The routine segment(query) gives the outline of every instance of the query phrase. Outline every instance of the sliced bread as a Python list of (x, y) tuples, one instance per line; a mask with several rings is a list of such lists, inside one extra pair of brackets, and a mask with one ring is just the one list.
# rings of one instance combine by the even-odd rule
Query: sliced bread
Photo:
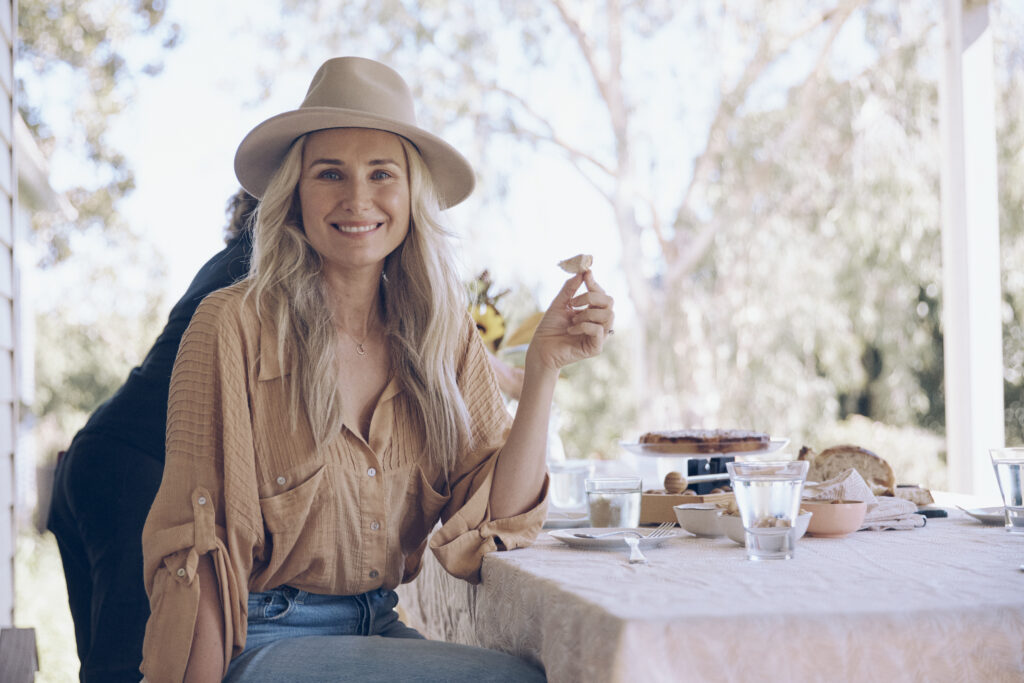
[(893, 496), (896, 482), (894, 471), (889, 463), (875, 453), (858, 446), (845, 444), (832, 447), (818, 453), (805, 446), (800, 450), (798, 459), (809, 461), (807, 480), (818, 482), (825, 481), (841, 474), (849, 468), (854, 468), (871, 488), (875, 495)]

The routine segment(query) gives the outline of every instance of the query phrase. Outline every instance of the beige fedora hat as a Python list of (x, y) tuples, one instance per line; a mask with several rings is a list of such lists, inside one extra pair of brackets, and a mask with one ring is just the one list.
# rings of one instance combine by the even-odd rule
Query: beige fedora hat
[(267, 119), (249, 132), (238, 147), (234, 162), (236, 175), (242, 186), (254, 196), (261, 198), (293, 142), (304, 134), (323, 129), (346, 127), (378, 129), (400, 135), (415, 145), (430, 170), (442, 208), (454, 206), (466, 198), (473, 190), (475, 178), (471, 165), (453, 146), (416, 126), (412, 95), (408, 86), (398, 73), (380, 62), (358, 57), (341, 57), (328, 60), (318, 69), (299, 108)]

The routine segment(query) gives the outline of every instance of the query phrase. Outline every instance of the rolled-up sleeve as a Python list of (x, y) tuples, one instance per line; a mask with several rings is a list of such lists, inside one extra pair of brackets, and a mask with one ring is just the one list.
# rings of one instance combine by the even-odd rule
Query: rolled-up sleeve
[(442, 566), (453, 575), (474, 583), (480, 582), (480, 569), (484, 555), (495, 550), (509, 550), (530, 545), (541, 530), (546, 516), (548, 500), (548, 481), (546, 476), (538, 503), (525, 512), (508, 518), (491, 519), (490, 498), (494, 471), (501, 448), (507, 438), (512, 419), (504, 405), (482, 344), (474, 326), (470, 324), (459, 384), (471, 416), (471, 443), (475, 446), (458, 462), (450, 482), (450, 497), (442, 513), (442, 525), (430, 538), (430, 548)]
[(143, 544), (145, 586), (150, 598), (151, 614), (146, 629), (141, 670), (150, 682), (181, 681), (188, 661), (199, 602), (198, 564), (201, 556), (210, 554), (219, 585), (219, 598), (224, 616), (225, 664), (244, 646), (247, 590), (253, 548), (258, 539), (259, 517), (253, 518), (248, 501), (256, 499), (252, 452), (253, 444), (247, 401), (244, 344), (220, 307), (224, 303), (214, 294), (201, 304), (183, 338), (174, 367), (169, 398), (165, 469), (161, 485), (144, 527)]

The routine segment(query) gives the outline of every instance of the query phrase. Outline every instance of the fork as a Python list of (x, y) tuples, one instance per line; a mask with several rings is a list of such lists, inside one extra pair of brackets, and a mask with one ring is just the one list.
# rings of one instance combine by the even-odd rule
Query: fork
[(598, 539), (620, 534), (627, 534), (637, 539), (644, 538), (657, 538), (667, 536), (675, 526), (675, 522), (665, 522), (660, 524), (657, 528), (645, 535), (635, 530), (627, 529), (598, 534), (574, 533), (573, 535), (580, 538), (593, 539)]
[(630, 549), (630, 554), (628, 560), (629, 564), (638, 563), (647, 563), (647, 559), (639, 549), (638, 544), (640, 539), (636, 536), (627, 536), (623, 539)]
[[(629, 563), (646, 563), (647, 559), (639, 549), (639, 537), (627, 536), (623, 539), (630, 549)], [(676, 524), (669, 522), (661, 524), (653, 531), (643, 538), (657, 538), (667, 536)]]

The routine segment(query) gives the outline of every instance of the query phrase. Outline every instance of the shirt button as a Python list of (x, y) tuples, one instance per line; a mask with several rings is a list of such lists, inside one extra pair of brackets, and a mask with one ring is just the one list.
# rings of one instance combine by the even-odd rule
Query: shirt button
[(375, 521), (373, 521), (369, 527), (373, 530), (377, 530), (381, 527), (380, 526), (379, 522)]
[(279, 485), (283, 485), (286, 484), (286, 478), (282, 476), (279, 476), (276, 480), (276, 481)]
[(379, 574), (377, 570), (371, 570), (369, 573), (369, 577), (372, 578), (377, 578)]
[(179, 568), (176, 573), (178, 577), (184, 577), (186, 574), (186, 570), (183, 568)]
[(376, 475), (376, 469), (372, 467), (367, 470), (367, 472), (368, 476), (373, 477)]
[(200, 496), (197, 501), (199, 505), (205, 505), (207, 501), (207, 498)]

